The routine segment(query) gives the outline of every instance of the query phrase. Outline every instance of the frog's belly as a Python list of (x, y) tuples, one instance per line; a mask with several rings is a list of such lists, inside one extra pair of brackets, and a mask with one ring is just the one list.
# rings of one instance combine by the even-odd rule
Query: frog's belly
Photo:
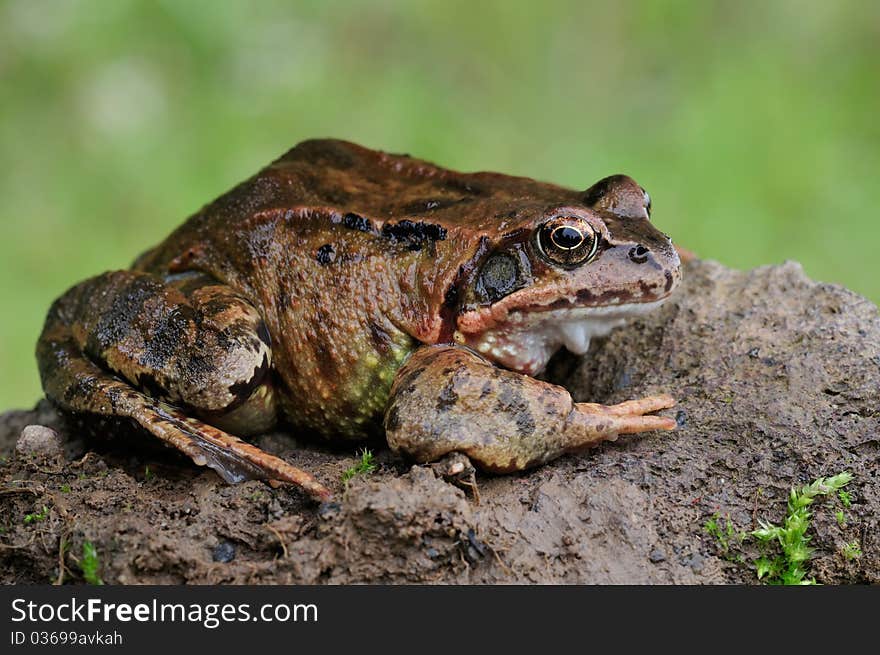
[(280, 403), (285, 420), (293, 426), (332, 439), (360, 439), (377, 434), (380, 430), (395, 374), (416, 345), (412, 338), (400, 331), (389, 335), (389, 340), (377, 346), (373, 339), (354, 343), (344, 344), (314, 339), (288, 344), (275, 366), (279, 381)]

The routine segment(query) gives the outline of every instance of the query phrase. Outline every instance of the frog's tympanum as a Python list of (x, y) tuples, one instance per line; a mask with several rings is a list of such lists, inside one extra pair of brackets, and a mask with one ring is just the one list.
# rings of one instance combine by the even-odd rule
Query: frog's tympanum
[(574, 402), (565, 389), (534, 378), (559, 348), (586, 354), (591, 338), (657, 307), (675, 288), (680, 278), (680, 260), (669, 239), (649, 222), (650, 197), (633, 179), (622, 175), (609, 176), (583, 191), (496, 173), (461, 174), (408, 156), (387, 154), (333, 139), (303, 142), (266, 168), (199, 211), (158, 246), (139, 257), (130, 270), (108, 272), (74, 286), (51, 306), (36, 352), (45, 393), (61, 410), (90, 418), (129, 420), (232, 482), (258, 478), (296, 483), (317, 498), (329, 498), (329, 491), (310, 475), (238, 438), (264, 432), (283, 419), (293, 427), (330, 438), (362, 438), (383, 427), (390, 447), (423, 463), (461, 452), (486, 471), (518, 471), (627, 433), (674, 429), (674, 419), (650, 414), (675, 404), (671, 396), (659, 395), (610, 406)]

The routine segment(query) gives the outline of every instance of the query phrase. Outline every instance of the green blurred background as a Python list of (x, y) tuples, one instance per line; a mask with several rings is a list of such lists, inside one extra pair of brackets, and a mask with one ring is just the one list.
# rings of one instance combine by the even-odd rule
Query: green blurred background
[(749, 2), (460, 2), (456, 1), (362, 2), (0, 0), (0, 314), (0, 408), (31, 405), (40, 393), (32, 349), (50, 302), (74, 282), (104, 270), (124, 267), (196, 209), (306, 137), (334, 136), (393, 151), (404, 151), (461, 170), (487, 169), (530, 176), (583, 189), (609, 173), (627, 172), (653, 195), (655, 222), (680, 244), (731, 266), (748, 267), (797, 258), (815, 279), (842, 283), (876, 301), (880, 298), (880, 225), (876, 209), (880, 163), (880, 3), (827, 1)]

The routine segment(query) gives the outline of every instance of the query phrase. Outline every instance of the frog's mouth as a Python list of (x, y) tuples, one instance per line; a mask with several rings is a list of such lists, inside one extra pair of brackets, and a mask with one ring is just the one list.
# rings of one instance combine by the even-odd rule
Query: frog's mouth
[(495, 363), (515, 371), (529, 375), (536, 375), (543, 371), (551, 357), (563, 346), (574, 354), (581, 355), (586, 353), (593, 337), (606, 335), (614, 328), (623, 324), (629, 319), (653, 311), (665, 302), (665, 298), (659, 300), (593, 307), (585, 306), (538, 310), (512, 310), (500, 321), (494, 320), (492, 326), (479, 332), (459, 333), (460, 340)]

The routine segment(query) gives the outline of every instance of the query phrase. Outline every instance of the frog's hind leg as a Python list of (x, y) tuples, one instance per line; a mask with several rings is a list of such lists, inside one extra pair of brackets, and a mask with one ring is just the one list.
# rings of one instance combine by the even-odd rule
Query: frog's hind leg
[(405, 452), (421, 462), (435, 461), (451, 453), (463, 453), (482, 469), (498, 472), (520, 470), (546, 462), (565, 453), (579, 451), (624, 434), (675, 429), (675, 419), (650, 414), (674, 406), (674, 400), (668, 395), (653, 396), (610, 406), (588, 403), (575, 403), (564, 388), (495, 366), (474, 351), (454, 346), (430, 346), (417, 350), (398, 372), (393, 385), (385, 420), (387, 439), (392, 449)]
[(109, 418), (126, 418), (188, 456), (197, 464), (211, 467), (229, 482), (256, 479), (278, 480), (298, 485), (320, 500), (328, 499), (329, 491), (308, 474), (223, 430), (252, 434), (270, 429), (277, 416), (270, 372), (271, 356), (270, 339), (264, 323), (252, 306), (230, 289), (201, 276), (184, 276), (168, 281), (143, 273), (120, 270), (93, 278), (71, 289), (51, 307), (37, 347), (37, 358), (46, 395), (65, 412)]

